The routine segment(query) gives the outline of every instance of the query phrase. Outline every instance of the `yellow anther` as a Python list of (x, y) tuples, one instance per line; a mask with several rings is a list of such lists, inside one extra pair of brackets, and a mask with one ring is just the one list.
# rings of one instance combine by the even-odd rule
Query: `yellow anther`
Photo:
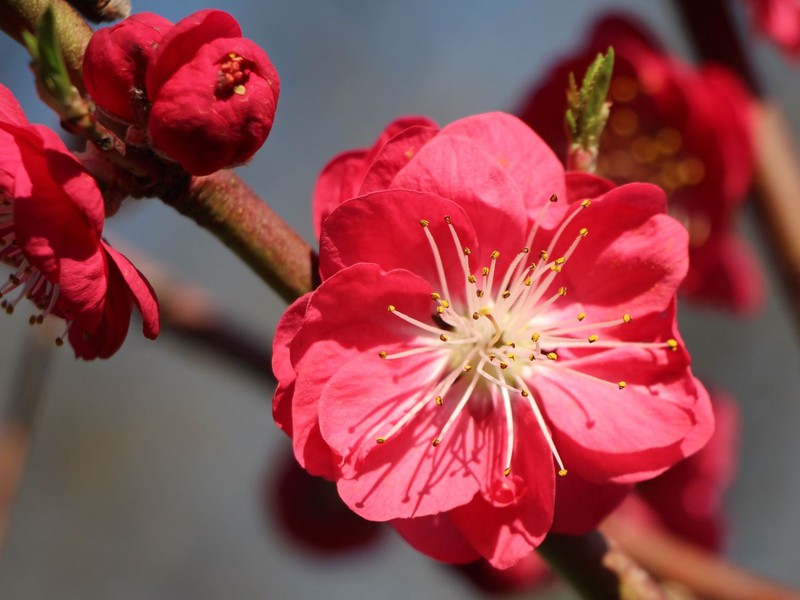
[(554, 203), (558, 201), (558, 197), (556, 194), (552, 194), (549, 200), (552, 203)]
[(430, 295), (432, 300), (436, 301), (440, 299), (441, 297), (439, 293), (434, 292)]
[(673, 339), (669, 339), (666, 343), (670, 350), (675, 351), (678, 349), (678, 344), (677, 340)]
[(567, 288), (564, 286), (563, 286), (559, 288), (558, 293), (561, 297), (566, 296), (567, 292)]
[(470, 255), (471, 253), (471, 252), (470, 248), (466, 247), (464, 247), (463, 250), (463, 254), (466, 255)]
[(525, 390), (521, 390), (521, 395), (524, 397), (528, 397), (529, 395), (529, 393)]
[(489, 357), (490, 362), (495, 360), (494, 359), (496, 358), (496, 355), (492, 354), (490, 354)]
[(542, 260), (546, 261), (548, 258), (548, 254), (546, 250), (542, 250), (539, 255)]
[(538, 333), (533, 333), (531, 337), (531, 340), (534, 342), (538, 342), (538, 341), (540, 338), (540, 334)]
[(444, 218), (444, 221), (448, 224), (452, 223), (451, 222), (451, 217), (448, 215), (447, 214)]
[(527, 277), (523, 282), (525, 286), (531, 286), (532, 282), (532, 278), (531, 277)]
[(579, 231), (579, 235), (582, 237), (586, 237), (588, 234), (588, 230), (587, 228), (583, 228)]
[(437, 314), (442, 315), (444, 311), (445, 310), (443, 306), (441, 305), (437, 307)]
[(440, 443), (440, 440), (437, 438), (435, 438), (432, 442), (433, 447), (437, 447)]
[(488, 275), (490, 271), (489, 267), (483, 267), (482, 270), (482, 275), (487, 276), (489, 276)]
[(558, 357), (556, 353), (554, 352), (550, 352), (546, 355), (547, 357), (547, 358), (554, 361), (557, 360)]
[(528, 247), (523, 247), (520, 253), (527, 254), (531, 251), (530, 250)]
[(567, 475), (568, 471), (566, 471), (568, 470), (563, 468), (558, 471), (558, 475), (563, 477), (563, 476)]
[(529, 356), (529, 360), (533, 361), (536, 360), (535, 356), (532, 352)]
[(469, 364), (466, 364), (463, 369), (465, 373), (466, 372), (469, 372), (472, 368), (473, 367)]
[(438, 406), (442, 406), (443, 404), (443, 400), (442, 396), (436, 396), (435, 401)]
[(578, 321), (582, 321), (586, 318), (586, 314), (582, 312), (577, 315), (577, 319)]
[(618, 384), (618, 386), (620, 390), (624, 389), (627, 385), (626, 381), (619, 381)]
[(508, 358), (513, 361), (516, 361), (516, 355), (512, 353), (507, 353)]
[(444, 299), (441, 302), (441, 306), (445, 308), (449, 308), (450, 306), (450, 304), (448, 300)]
[(594, 334), (593, 334), (588, 337), (588, 341), (589, 343), (593, 343), (597, 341), (598, 339), (598, 335)]
[(629, 314), (627, 313), (623, 315), (623, 321), (626, 323), (631, 323), (632, 319), (632, 316)]
[(471, 283), (476, 283), (476, 278), (474, 275), (470, 274), (467, 279)]
[(511, 472), (511, 468), (509, 467), (505, 469), (504, 469), (503, 473), (505, 477), (509, 476)]
[(490, 256), (493, 260), (495, 260), (500, 257), (500, 252), (496, 250), (493, 250)]
[(501, 369), (506, 369), (508, 368), (508, 364), (504, 362), (500, 362), (499, 364)]
[(563, 265), (565, 263), (566, 259), (565, 257), (561, 257), (557, 259), (556, 258), (555, 264), (559, 265)]
[(514, 342), (512, 342), (508, 344), (511, 348), (516, 348), (516, 343)]
[(424, 219), (420, 219), (419, 223), (423, 228), (427, 228), (429, 225), (429, 221)]
[(439, 338), (441, 341), (446, 342), (448, 339), (446, 335), (445, 334), (441, 334), (439, 337)]
[(588, 208), (591, 204), (591, 201), (588, 199), (586, 199), (581, 202), (581, 206), (584, 208)]
[(506, 299), (509, 297), (510, 297), (511, 293), (509, 290), (505, 290), (502, 294), (502, 296), (505, 300)]
[(380, 351), (378, 354), (381, 359), (386, 359), (388, 355), (387, 352), (383, 351)]
[(560, 272), (562, 271), (562, 267), (558, 265), (554, 264), (550, 266), (550, 269), (551, 271)]
[(387, 309), (389, 312), (393, 312), (397, 309), (396, 308), (395, 306), (390, 304), (391, 305), (388, 305)]
[(482, 298), (484, 295), (484, 291), (480, 289), (479, 288), (476, 292), (477, 297)]
[(378, 444), (382, 444), (386, 442), (385, 438), (380, 437), (376, 439), (376, 443)]
[(480, 314), (478, 312), (474, 312), (472, 316), (472, 317), (474, 320), (478, 320), (480, 318)]

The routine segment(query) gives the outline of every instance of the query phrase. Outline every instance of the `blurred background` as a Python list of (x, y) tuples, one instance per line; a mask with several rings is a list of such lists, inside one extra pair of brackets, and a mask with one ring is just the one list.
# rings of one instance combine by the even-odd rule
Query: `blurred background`
[[(12, 508), (0, 564), (0, 597), (9, 599), (336, 598), (482, 598), (484, 594), (455, 572), (416, 553), (387, 528), (363, 533), (372, 543), (343, 553), (311, 551), (286, 529), (275, 489), (285, 489), (290, 443), (271, 421), (271, 389), (266, 380), (168, 332), (154, 343), (141, 337), (136, 320), (122, 350), (109, 361), (75, 362), (69, 347), (42, 352), (24, 313), (0, 319), (0, 400), (6, 407), (16, 400), (25, 372), (41, 389), (29, 454)], [(309, 202), (318, 171), (338, 151), (369, 145), (385, 124), (399, 114), (425, 114), (444, 124), (467, 115), (492, 110), (513, 110), (554, 62), (581, 47), (592, 23), (608, 11), (632, 13), (648, 24), (667, 47), (691, 61), (690, 44), (673, 3), (663, 0), (572, 0), (568, 3), (524, 0), (489, 3), (432, 2), (371, 3), (346, 0), (282, 2), (231, 0), (218, 4), (240, 21), (245, 34), (266, 49), (281, 76), (281, 94), (274, 128), (262, 151), (239, 174), (313, 245)], [(800, 349), (796, 328), (752, 208), (742, 214), (741, 229), (756, 247), (768, 278), (765, 310), (750, 318), (738, 317), (681, 303), (681, 327), (700, 378), (726, 389), (742, 406), (739, 474), (725, 502), (729, 523), (727, 555), (739, 564), (791, 585), (800, 586), (800, 435)], [(285, 304), (212, 236), (156, 200), (130, 201), (105, 227), (110, 243), (157, 262), (174, 275), (205, 290), (227, 316), (268, 345)], [(743, 1), (730, 1), (767, 95), (786, 111), (796, 140), (800, 132), (800, 80), (797, 69), (767, 41), (752, 36)], [(36, 99), (26, 53), (7, 37), (0, 38), (0, 81), (16, 94), (31, 121), (58, 127), (56, 117)], [(133, 0), (134, 12), (153, 11), (175, 21), (208, 4), (192, 0), (176, 3)], [(540, 593), (546, 598), (573, 597), (558, 584)]]

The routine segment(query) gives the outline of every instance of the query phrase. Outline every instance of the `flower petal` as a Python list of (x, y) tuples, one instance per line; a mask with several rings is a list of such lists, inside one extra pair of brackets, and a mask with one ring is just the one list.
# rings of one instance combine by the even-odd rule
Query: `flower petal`
[(407, 519), (397, 519), (390, 522), (397, 531), (412, 547), (436, 560), (453, 564), (461, 564), (473, 561), (480, 557), (453, 523), (449, 513), (440, 513), (435, 515)]
[(128, 292), (138, 308), (143, 320), (143, 334), (149, 339), (155, 339), (159, 334), (160, 330), (159, 309), (155, 291), (143, 275), (133, 265), (126, 257), (105, 242), (101, 242), (103, 248), (107, 254), (110, 262), (109, 271), (116, 269), (121, 279), (115, 278)]

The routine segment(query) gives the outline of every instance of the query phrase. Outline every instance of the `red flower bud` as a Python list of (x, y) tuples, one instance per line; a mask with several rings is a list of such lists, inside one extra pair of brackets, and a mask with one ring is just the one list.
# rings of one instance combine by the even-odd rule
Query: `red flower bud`
[(158, 15), (150, 13), (141, 13), (132, 16), (114, 26), (98, 30), (90, 40), (84, 57), (83, 72), (85, 86), (97, 105), (106, 112), (127, 122), (137, 121), (136, 103), (144, 100), (144, 87), (145, 71), (165, 33), (173, 26), (171, 22)]
[(271, 129), (279, 93), (279, 77), (266, 53), (250, 40), (242, 38), (238, 23), (228, 13), (205, 9), (179, 22), (165, 37), (158, 53), (146, 75), (147, 94), (152, 104), (149, 122), (149, 130), (155, 148), (195, 175), (206, 175), (226, 167), (246, 162), (261, 147)]

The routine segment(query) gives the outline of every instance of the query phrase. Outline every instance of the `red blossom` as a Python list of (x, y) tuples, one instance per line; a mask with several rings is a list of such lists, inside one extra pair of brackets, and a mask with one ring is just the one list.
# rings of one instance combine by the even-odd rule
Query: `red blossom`
[(800, 59), (800, 0), (748, 0), (755, 26), (775, 43), (792, 59)]
[(690, 235), (690, 267), (680, 291), (691, 299), (741, 312), (752, 312), (763, 306), (764, 286), (761, 270), (750, 248), (736, 232), (735, 221), (753, 177), (754, 155), (750, 130), (753, 102), (743, 86), (731, 72), (714, 65), (696, 70), (666, 53), (642, 26), (625, 18), (609, 17), (596, 24), (586, 46), (573, 56), (561, 62), (534, 89), (519, 115), (543, 136), (559, 156), (566, 156), (566, 134), (563, 127), (564, 96), (569, 72), (582, 73), (598, 53), (613, 45), (616, 57), (610, 95), (613, 103), (609, 122), (601, 140), (598, 173), (618, 183), (646, 181), (660, 185), (669, 196), (669, 212), (686, 226)]
[(158, 308), (154, 293), (147, 282), (125, 257), (109, 246), (102, 238), (104, 215), (103, 199), (95, 180), (69, 152), (54, 132), (42, 126), (30, 125), (9, 90), (0, 85), (0, 261), (15, 269), (7, 283), (0, 287), (4, 308), (10, 314), (22, 298), (29, 298), (41, 312), (31, 317), (31, 323), (40, 322), (50, 313), (67, 320), (68, 338), (77, 356), (85, 359), (108, 358), (120, 347), (127, 334), (133, 306), (137, 305), (143, 317), (145, 337), (155, 338), (159, 331)]
[(116, 25), (98, 30), (91, 38), (85, 52), (83, 66), (83, 78), (87, 90), (97, 105), (110, 115), (127, 122), (132, 123), (145, 116), (144, 104), (145, 98), (144, 84), (146, 70), (166, 32), (174, 25), (166, 19), (153, 13), (140, 13), (131, 16)]
[(250, 159), (266, 140), (272, 126), (279, 94), (278, 75), (267, 54), (253, 42), (242, 37), (240, 26), (229, 14), (216, 10), (202, 10), (180, 21), (165, 36), (146, 73), (146, 92), (152, 106), (148, 124), (153, 143), (158, 150), (194, 175), (206, 175), (223, 168), (243, 163)]
[[(665, 212), (665, 194), (652, 184), (618, 186), (587, 174), (566, 174), (549, 147), (512, 115), (493, 113), (459, 120), (441, 130), (426, 124), (407, 128), (361, 156), (371, 156), (370, 165), (336, 170), (337, 160), (328, 165), (315, 195), (315, 217), (320, 220), (320, 288), (296, 301), (280, 321), (275, 340), (273, 366), (278, 382), (273, 411), (278, 425), (292, 437), (296, 458), (309, 472), (334, 480), (346, 505), (367, 519), (391, 522), (405, 539), (424, 553), (446, 562), (468, 562), (484, 556), (494, 567), (507, 568), (529, 554), (550, 530), (590, 529), (622, 500), (632, 484), (658, 475), (705, 444), (714, 426), (706, 392), (693, 376), (675, 324), (675, 293), (687, 270), (687, 231)], [(341, 190), (359, 190), (349, 200)]]

